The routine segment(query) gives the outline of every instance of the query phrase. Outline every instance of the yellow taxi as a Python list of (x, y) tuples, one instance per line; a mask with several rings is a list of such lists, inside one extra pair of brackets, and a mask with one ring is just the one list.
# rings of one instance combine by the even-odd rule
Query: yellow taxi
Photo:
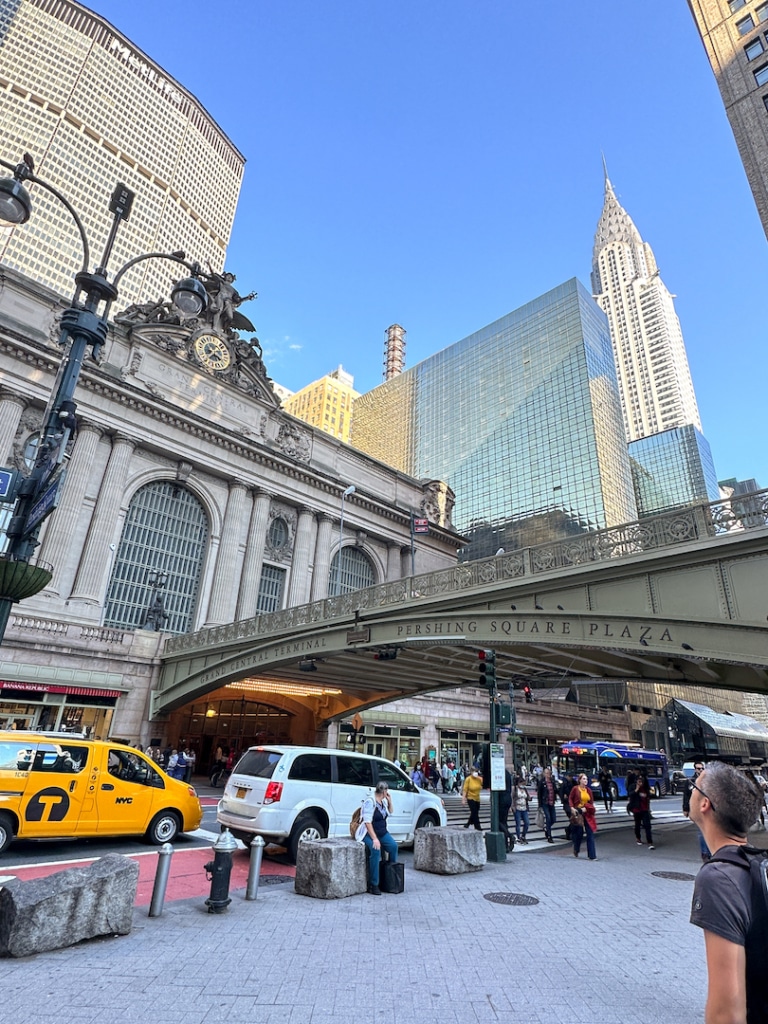
[(133, 835), (144, 835), (151, 843), (160, 844), (172, 841), (179, 833), (196, 830), (202, 819), (202, 808), (194, 788), (165, 774), (153, 761), (138, 750), (117, 742), (86, 740), (70, 733), (0, 732), (0, 853), (14, 838), (33, 839)]

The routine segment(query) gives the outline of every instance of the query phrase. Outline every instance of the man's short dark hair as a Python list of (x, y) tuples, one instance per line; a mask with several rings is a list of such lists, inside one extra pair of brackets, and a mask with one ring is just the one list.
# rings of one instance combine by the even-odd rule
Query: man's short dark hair
[(749, 829), (757, 820), (763, 801), (763, 796), (756, 784), (745, 775), (733, 767), (722, 762), (710, 762), (706, 767), (703, 787), (713, 806), (713, 816), (718, 825), (725, 831), (741, 838), (745, 837)]

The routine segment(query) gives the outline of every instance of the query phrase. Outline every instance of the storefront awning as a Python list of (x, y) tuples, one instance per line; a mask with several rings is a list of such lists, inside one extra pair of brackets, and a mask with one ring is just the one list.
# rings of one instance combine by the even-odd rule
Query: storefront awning
[(44, 692), (91, 697), (116, 698), (122, 696), (124, 691), (72, 685), (22, 682), (5, 680), (0, 680), (0, 691), (6, 689), (28, 692)]

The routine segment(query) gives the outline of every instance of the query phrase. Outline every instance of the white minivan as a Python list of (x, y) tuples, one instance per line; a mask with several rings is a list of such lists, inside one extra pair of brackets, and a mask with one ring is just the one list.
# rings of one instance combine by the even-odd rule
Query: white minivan
[(387, 821), (388, 830), (399, 844), (412, 843), (416, 829), (446, 825), (447, 820), (443, 800), (417, 787), (400, 768), (383, 758), (328, 748), (275, 745), (250, 747), (236, 764), (218, 806), (217, 821), (248, 845), (257, 834), (267, 842), (285, 846), (294, 862), (300, 841), (334, 837), (349, 836), (349, 824), (353, 813), (365, 796), (372, 794), (378, 782), (386, 782), (392, 798), (393, 812)]

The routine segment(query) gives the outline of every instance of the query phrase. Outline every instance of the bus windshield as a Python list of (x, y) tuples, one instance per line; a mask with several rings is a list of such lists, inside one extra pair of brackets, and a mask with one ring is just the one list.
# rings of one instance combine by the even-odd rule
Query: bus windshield
[(638, 775), (645, 772), (652, 792), (659, 797), (670, 793), (666, 755), (663, 751), (651, 750), (625, 744), (583, 741), (573, 741), (559, 747), (556, 767), (560, 775), (586, 773), (594, 791), (599, 794), (601, 771), (608, 778), (614, 798), (627, 797), (626, 781), (628, 772)]

